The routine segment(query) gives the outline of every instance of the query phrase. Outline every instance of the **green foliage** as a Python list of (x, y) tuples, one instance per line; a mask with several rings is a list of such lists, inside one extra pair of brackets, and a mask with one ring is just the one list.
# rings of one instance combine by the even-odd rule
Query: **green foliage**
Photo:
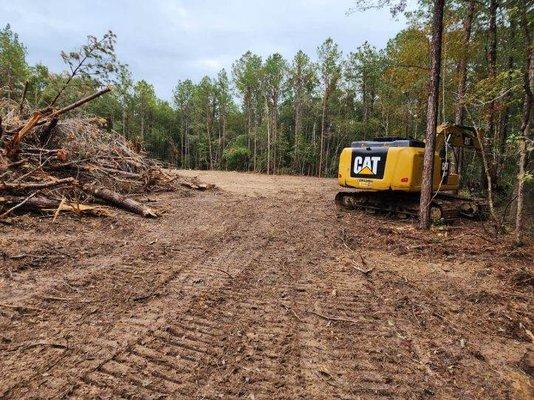
[(227, 169), (234, 170), (244, 171), (246, 170), (250, 160), (251, 154), (250, 150), (243, 146), (238, 146), (236, 147), (230, 147), (224, 150), (223, 157), (224, 162)]
[[(154, 156), (183, 168), (218, 168), (318, 175), (318, 163), (322, 157), (322, 172), (329, 176), (336, 176), (338, 153), (353, 140), (383, 136), (422, 137), (425, 129), (429, 73), (429, 44), (431, 0), (420, 1), (407, 15), (410, 24), (387, 43), (385, 49), (378, 49), (365, 42), (344, 57), (339, 47), (331, 37), (319, 45), (315, 58), (299, 51), (288, 61), (279, 52), (263, 57), (248, 51), (233, 63), (230, 71), (221, 70), (216, 76), (207, 76), (196, 82), (188, 79), (178, 81), (169, 102), (159, 99), (150, 82), (134, 80), (128, 66), (120, 63), (115, 56), (115, 35), (110, 31), (100, 39), (90, 36), (86, 44), (73, 52), (62, 53), (67, 71), (50, 71), (43, 65), (28, 66), (25, 60), (26, 49), (9, 25), (0, 31), (0, 96), (19, 100), (24, 83), (28, 79), (27, 101), (39, 109), (53, 102), (58, 93), (62, 93), (55, 106), (63, 105), (95, 91), (101, 84), (114, 83), (114, 91), (77, 111), (106, 117), (115, 129), (141, 144)], [(516, 154), (519, 140), (523, 105), (524, 37), (520, 24), (521, 8), (513, 1), (500, 2), (497, 23), (497, 70), (495, 76), (488, 75), (488, 9), (486, 1), (477, 3), (469, 46), (464, 41), (464, 24), (470, 2), (451, 0), (446, 11), (438, 123), (454, 121), (458, 108), (459, 64), (465, 58), (467, 65), (467, 81), (464, 107), (466, 124), (474, 124), (484, 133), (488, 126), (488, 116), (492, 114), (497, 128), (493, 134), (486, 134), (489, 158), (494, 161), (501, 187), (508, 191), (517, 181)], [(481, 164), (479, 158), (469, 153), (464, 160), (463, 179), (470, 187), (481, 188)], [(405, 1), (354, 1), (357, 10), (386, 6), (397, 12), (404, 10)], [(526, 149), (532, 152), (532, 142), (529, 138)], [(531, 172), (524, 180), (531, 184)]]
[(333, 89), (341, 75), (341, 66), (340, 62), (342, 54), (337, 45), (332, 38), (328, 38), (318, 47), (317, 51), (319, 62), (319, 67), (321, 78), (321, 84), (325, 92)]
[(30, 76), (30, 70), (25, 59), (26, 53), (26, 49), (19, 39), (18, 35), (13, 32), (9, 24), (7, 24), (4, 29), (0, 30), (0, 96), (11, 98), (17, 93), (21, 92), (25, 81)]
[(120, 69), (115, 52), (116, 36), (112, 31), (108, 31), (102, 38), (98, 38), (92, 35), (87, 35), (87, 43), (76, 50), (68, 52), (62, 51), (61, 57), (69, 69), (72, 76), (81, 76), (86, 78), (90, 78), (99, 85), (112, 82), (115, 74)]

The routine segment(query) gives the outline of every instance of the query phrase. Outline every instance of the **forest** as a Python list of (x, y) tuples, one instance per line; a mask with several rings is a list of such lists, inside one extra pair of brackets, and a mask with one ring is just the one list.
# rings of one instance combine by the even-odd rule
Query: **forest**
[[(318, 44), (315, 55), (298, 51), (290, 60), (277, 53), (264, 57), (247, 50), (233, 63), (230, 70), (223, 69), (214, 76), (206, 76), (197, 82), (187, 79), (177, 80), (172, 99), (159, 99), (152, 85), (144, 80), (135, 81), (127, 65), (118, 60), (115, 51), (119, 39), (110, 31), (100, 38), (91, 36), (79, 49), (66, 49), (60, 55), (65, 63), (65, 71), (51, 71), (45, 64), (28, 65), (26, 58), (28, 49), (8, 24), (0, 32), (0, 97), (21, 102), (21, 109), (67, 104), (111, 83), (115, 90), (84, 107), (83, 113), (105, 117), (109, 128), (120, 132), (155, 157), (172, 166), (187, 169), (216, 169), (252, 171), (270, 174), (297, 174), (332, 177), (336, 175), (339, 152), (353, 140), (390, 136), (424, 138), (426, 122), (431, 55), (432, 2), (420, 1), (415, 9), (404, 9), (403, 3), (393, 3), (392, 14), (403, 13), (409, 23), (380, 50), (365, 42), (345, 55), (331, 37)], [(531, 193), (528, 153), (532, 150), (532, 139), (524, 133), (525, 95), (533, 76), (530, 60), (532, 56), (532, 3), (526, 0), (456, 0), (445, 2), (438, 121), (473, 126), (483, 134), (485, 151), (482, 158), (473, 153), (457, 154), (456, 167), (461, 170), (464, 188), (475, 192), (488, 189), (488, 173), (493, 196), (504, 206), (514, 201), (520, 164), (526, 169), (520, 177)], [(346, 13), (365, 12), (367, 2), (359, 1)], [(526, 155), (517, 163), (521, 148)]]

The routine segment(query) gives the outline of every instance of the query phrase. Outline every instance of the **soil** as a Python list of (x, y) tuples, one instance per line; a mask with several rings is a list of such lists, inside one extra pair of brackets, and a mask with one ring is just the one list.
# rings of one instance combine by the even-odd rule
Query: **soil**
[(481, 222), (460, 222), (421, 233), (411, 221), (336, 209), (333, 200), (338, 189), (335, 180), (222, 172), (180, 171), (217, 185), (219, 190), (152, 194), (138, 198), (164, 213), (156, 221), (121, 212), (100, 219), (61, 214), (55, 223), (50, 216), (21, 216), (10, 226), (0, 226), (0, 398), (280, 399), (528, 399), (534, 396), (532, 369), (533, 328), (533, 246), (513, 247), (509, 237), (489, 235)]

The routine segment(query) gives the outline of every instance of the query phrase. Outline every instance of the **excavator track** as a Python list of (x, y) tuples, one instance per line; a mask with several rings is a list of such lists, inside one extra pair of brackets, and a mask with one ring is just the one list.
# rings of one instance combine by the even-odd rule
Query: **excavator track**
[[(342, 191), (341, 191), (336, 196), (335, 201), (338, 206), (343, 209), (354, 210), (364, 210), (369, 212), (393, 215), (403, 218), (416, 218), (419, 213), (419, 204), (420, 200), (419, 193), (391, 192)], [(450, 194), (442, 193), (438, 193), (433, 199), (430, 206), (431, 214), (431, 219), (434, 223), (451, 221), (459, 218), (480, 219), (484, 219), (486, 215), (486, 205), (484, 201), (480, 199), (470, 199)]]

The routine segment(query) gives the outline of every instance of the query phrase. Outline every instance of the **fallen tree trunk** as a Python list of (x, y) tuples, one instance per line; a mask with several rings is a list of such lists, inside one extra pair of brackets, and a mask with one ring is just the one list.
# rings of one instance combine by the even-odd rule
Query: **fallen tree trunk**
[(83, 186), (83, 190), (91, 195), (115, 206), (137, 214), (147, 218), (154, 218), (158, 216), (155, 211), (130, 198), (129, 198), (111, 190), (104, 188), (95, 188), (88, 185)]
[(56, 118), (62, 114), (79, 107), (84, 104), (102, 95), (111, 91), (112, 90), (111, 86), (107, 86), (107, 87), (91, 95), (77, 101), (76, 102), (61, 109), (52, 113), (49, 117), (49, 119), (53, 119)]

